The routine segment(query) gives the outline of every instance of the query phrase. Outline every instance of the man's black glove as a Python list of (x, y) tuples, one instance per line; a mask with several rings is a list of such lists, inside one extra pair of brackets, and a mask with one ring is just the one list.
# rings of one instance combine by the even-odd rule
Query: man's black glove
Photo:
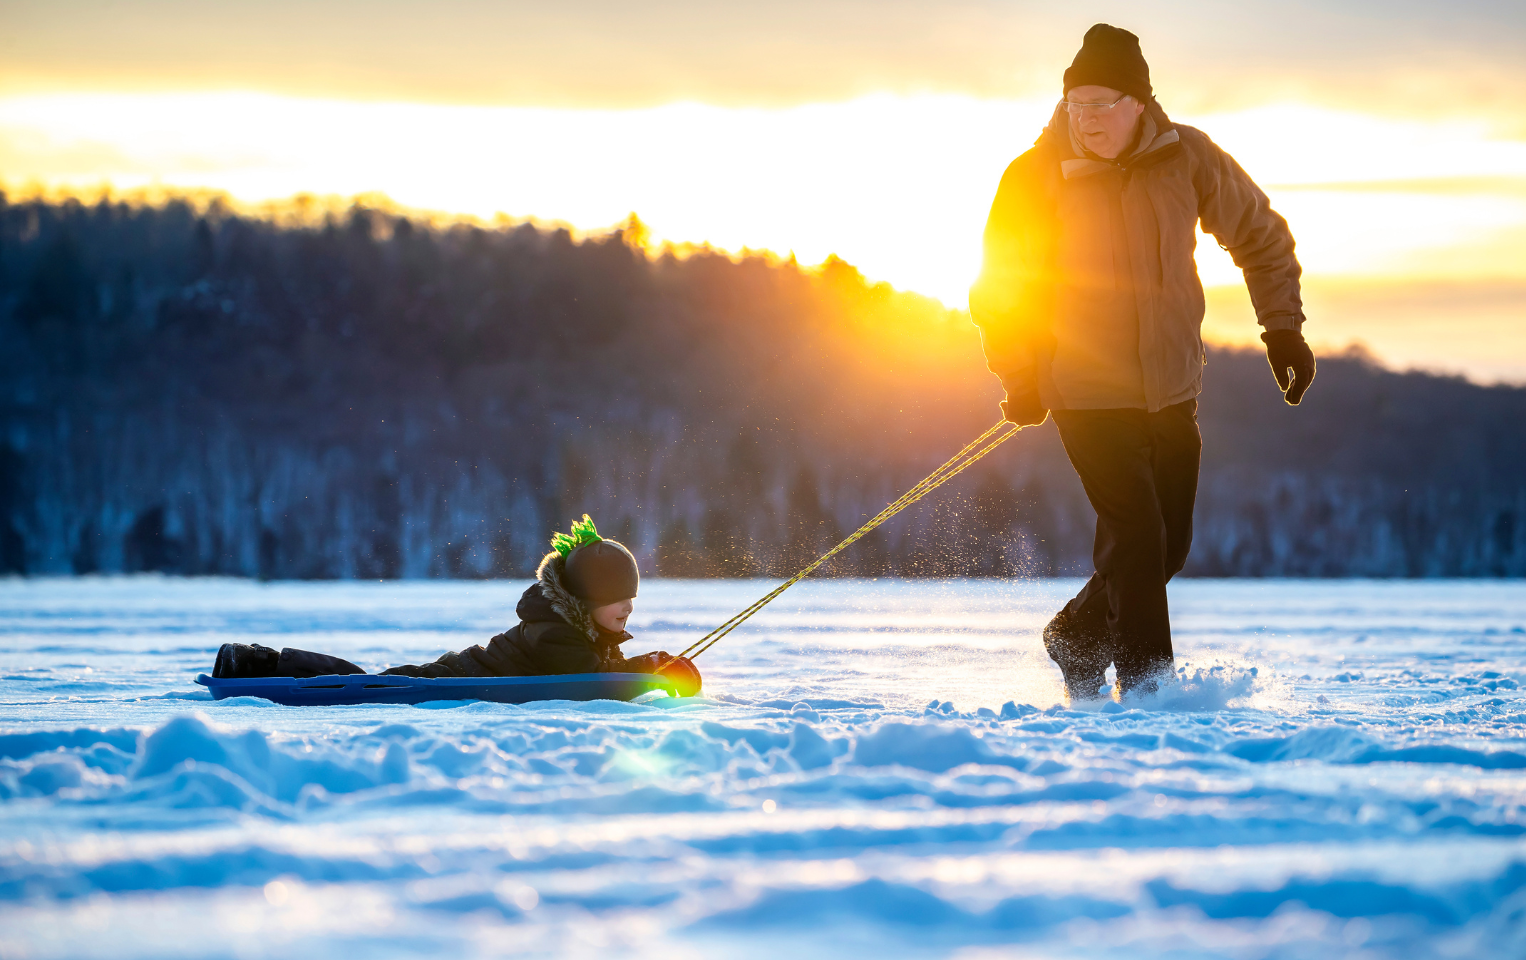
[(1006, 399), (999, 404), (1006, 421), (1017, 424), (1021, 427), (1039, 425), (1045, 421), (1049, 411), (1042, 405), (1036, 388), (1028, 387), (1015, 393), (1009, 390)]
[(1264, 332), (1260, 337), (1266, 345), (1268, 361), (1287, 404), (1295, 406), (1299, 403), (1315, 375), (1316, 369), (1315, 356), (1299, 331), (1285, 329)]

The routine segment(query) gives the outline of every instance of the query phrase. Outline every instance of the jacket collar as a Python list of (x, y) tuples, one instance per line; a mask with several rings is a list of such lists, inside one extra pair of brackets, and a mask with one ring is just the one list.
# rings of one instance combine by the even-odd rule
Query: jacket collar
[(1057, 107), (1043, 136), (1059, 147), (1061, 175), (1068, 180), (1113, 170), (1150, 166), (1175, 152), (1172, 148), (1181, 142), (1178, 132), (1161, 107), (1152, 99), (1142, 116), (1140, 132), (1134, 147), (1121, 157), (1110, 160), (1098, 157), (1086, 151), (1073, 136), (1063, 104)]

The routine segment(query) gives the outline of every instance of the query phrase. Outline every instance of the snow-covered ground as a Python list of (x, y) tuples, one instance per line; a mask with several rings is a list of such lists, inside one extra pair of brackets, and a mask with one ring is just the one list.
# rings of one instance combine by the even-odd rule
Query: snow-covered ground
[[(584, 956), (1090, 958), (1526, 957), (1526, 599), (1523, 582), (1177, 582), (1172, 590), (1183, 684), (1149, 703), (1067, 711), (1037, 632), (1076, 582), (806, 582), (703, 658), (707, 697), (688, 701), (287, 708), (253, 700), (211, 702), (191, 680), (229, 639), (334, 651), (370, 667), (417, 660), (481, 641), (507, 626), (522, 583), (282, 583), (136, 578), (0, 582), (0, 957)], [(676, 649), (764, 592), (764, 583), (647, 582), (637, 606), (634, 650)]]

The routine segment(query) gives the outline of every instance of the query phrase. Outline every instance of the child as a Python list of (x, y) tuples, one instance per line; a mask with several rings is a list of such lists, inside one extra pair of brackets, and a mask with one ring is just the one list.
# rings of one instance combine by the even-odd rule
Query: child
[[(573, 524), (571, 535), (557, 533), (552, 539), (553, 550), (541, 560), (534, 582), (520, 598), (516, 611), (521, 623), (482, 646), (477, 644), (463, 651), (444, 654), (432, 663), (391, 667), (382, 674), (427, 677), (533, 676), (613, 672), (658, 673), (673, 681), (681, 696), (691, 696), (701, 690), (701, 676), (690, 660), (659, 651), (627, 659), (621, 656), (618, 646), (633, 637), (624, 629), (640, 584), (636, 560), (622, 544), (601, 537), (588, 514)], [(215, 678), (290, 677), (360, 674), (366, 672), (342, 658), (293, 648), (277, 651), (260, 645), (229, 643), (220, 648), (212, 673)]]

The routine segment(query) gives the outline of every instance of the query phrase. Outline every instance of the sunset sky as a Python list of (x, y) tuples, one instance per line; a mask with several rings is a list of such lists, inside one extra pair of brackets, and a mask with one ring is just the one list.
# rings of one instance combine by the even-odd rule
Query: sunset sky
[[(248, 203), (296, 195), (382, 193), (406, 207), (484, 217), (533, 217), (597, 231), (636, 211), (660, 239), (792, 252), (809, 264), (836, 252), (874, 277), (960, 306), (979, 263), (979, 231), (1002, 168), (1033, 141), (1059, 94), (1059, 78), (1089, 24), (1104, 19), (1140, 33), (1160, 101), (1175, 119), (1199, 126), (1240, 160), (1291, 223), (1305, 268), (1309, 339), (1330, 348), (1360, 341), (1386, 362), (1526, 382), (1526, 3), (1224, 2), (1064, 5), (1008, 2), (544, 3), (318, 0), (0, 3), (0, 180), (10, 190), (156, 186), (221, 189)], [(1210, 298), (1209, 337), (1247, 343), (1257, 333), (1233, 264), (1209, 241), (1198, 257)]]

